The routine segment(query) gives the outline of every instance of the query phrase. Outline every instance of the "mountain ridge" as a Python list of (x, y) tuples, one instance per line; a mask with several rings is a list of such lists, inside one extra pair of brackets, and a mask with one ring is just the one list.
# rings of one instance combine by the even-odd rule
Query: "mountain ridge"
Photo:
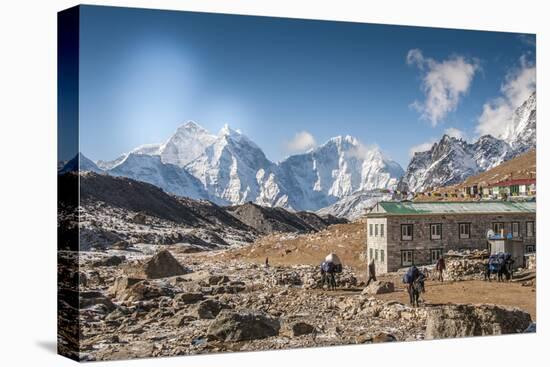
[[(96, 172), (132, 178), (157, 185), (170, 193), (197, 199), (206, 199), (220, 205), (236, 205), (250, 202), (269, 207), (281, 207), (295, 211), (307, 210), (314, 211), (330, 205), (355, 191), (382, 188), (394, 188), (404, 169), (397, 163), (385, 157), (377, 147), (366, 147), (353, 136), (336, 136), (319, 146), (304, 153), (292, 155), (279, 162), (272, 162), (265, 155), (261, 148), (244, 134), (225, 125), (217, 135), (212, 135), (195, 122), (189, 121), (179, 127), (166, 143), (142, 145), (112, 161), (98, 161), (93, 167), (87, 163), (80, 167), (92, 168)], [(93, 162), (82, 155), (82, 162)]]
[(475, 142), (470, 143), (462, 139), (445, 135), (427, 151), (415, 153), (397, 187), (399, 191), (408, 192), (421, 192), (436, 187), (441, 187), (456, 184), (463, 181), (467, 178), (495, 167), (502, 163), (520, 155), (536, 146), (536, 91), (523, 104), (516, 109), (512, 117), (512, 125), (502, 136), (496, 137), (489, 135), (480, 136)]

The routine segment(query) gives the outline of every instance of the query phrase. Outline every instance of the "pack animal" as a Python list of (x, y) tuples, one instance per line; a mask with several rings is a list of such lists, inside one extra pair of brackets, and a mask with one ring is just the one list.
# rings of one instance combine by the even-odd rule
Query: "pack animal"
[(403, 281), (407, 286), (407, 290), (409, 295), (410, 303), (413, 307), (418, 307), (421, 293), (425, 293), (425, 288), (424, 284), (426, 277), (417, 267), (413, 265), (403, 276)]
[(503, 253), (499, 253), (490, 256), (488, 261), (486, 270), (485, 279), (490, 282), (492, 274), (496, 274), (496, 278), (499, 283), (505, 280), (510, 280), (512, 276), (511, 267), (513, 260), (510, 254)]

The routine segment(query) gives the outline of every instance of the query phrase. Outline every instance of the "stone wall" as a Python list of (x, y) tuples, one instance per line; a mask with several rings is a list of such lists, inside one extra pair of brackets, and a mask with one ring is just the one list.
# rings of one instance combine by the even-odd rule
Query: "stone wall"
[[(527, 237), (526, 222), (536, 220), (536, 215), (531, 213), (519, 214), (474, 214), (466, 215), (462, 214), (401, 216), (389, 216), (385, 218), (367, 218), (366, 225), (368, 236), (369, 224), (385, 222), (385, 238), (374, 238), (367, 236), (367, 248), (380, 248), (385, 247), (385, 264), (380, 264), (377, 268), (378, 272), (391, 272), (403, 267), (401, 256), (403, 250), (412, 250), (414, 264), (423, 265), (432, 263), (431, 250), (440, 249), (444, 254), (449, 250), (476, 249), (487, 249), (487, 231), (493, 227), (494, 222), (504, 223), (504, 234), (512, 232), (512, 222), (519, 222), (520, 233), (518, 239), (526, 245), (535, 245), (536, 237)], [(413, 240), (401, 240), (401, 224), (413, 224)], [(459, 223), (470, 223), (470, 238), (461, 239), (459, 235)], [(431, 239), (430, 232), (430, 224), (441, 224), (441, 239)]]

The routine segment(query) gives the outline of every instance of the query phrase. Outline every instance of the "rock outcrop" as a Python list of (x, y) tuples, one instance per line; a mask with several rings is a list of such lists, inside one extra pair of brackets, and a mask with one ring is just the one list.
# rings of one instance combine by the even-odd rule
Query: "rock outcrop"
[(372, 295), (390, 293), (394, 291), (394, 285), (392, 282), (384, 281), (374, 281), (367, 287), (363, 290), (362, 294)]
[(501, 306), (491, 305), (442, 305), (444, 306), (435, 307), (428, 309), (427, 315), (426, 334), (426, 339), (454, 338), (459, 337), (509, 334), (513, 333), (520, 333), (527, 329), (531, 323), (531, 318), (529, 314), (517, 308), (506, 308)]
[(280, 324), (279, 320), (265, 313), (249, 310), (244, 311), (222, 311), (210, 326), (207, 333), (209, 339), (230, 342), (246, 341), (250, 340), (261, 339), (279, 334)]
[(143, 272), (144, 276), (148, 279), (155, 279), (175, 276), (184, 274), (188, 271), (176, 260), (168, 250), (162, 250), (155, 255), (144, 264), (143, 268)]

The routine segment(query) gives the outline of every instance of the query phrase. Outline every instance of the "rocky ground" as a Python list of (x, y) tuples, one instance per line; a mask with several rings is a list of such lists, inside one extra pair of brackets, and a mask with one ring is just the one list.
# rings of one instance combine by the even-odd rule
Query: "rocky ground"
[[(403, 288), (389, 276), (366, 289), (353, 268), (347, 265), (339, 279), (339, 290), (329, 291), (321, 288), (317, 266), (305, 264), (274, 264), (268, 267), (245, 259), (235, 258), (229, 250), (189, 254), (180, 246), (159, 246), (141, 245), (132, 250), (115, 250), (81, 253), (78, 274), (69, 260), (71, 253), (62, 253), (59, 270), (61, 278), (69, 281), (60, 283), (60, 326), (68, 332), (61, 333), (60, 349), (70, 354), (71, 341), (80, 340), (80, 352), (77, 357), (84, 360), (103, 360), (234, 351), (242, 351), (398, 341), (522, 332), (531, 324), (532, 316), (518, 308), (489, 305), (458, 305), (427, 302), (417, 309), (405, 304)], [(70, 289), (70, 282), (79, 280), (81, 294), (79, 298)], [(80, 332), (78, 336), (77, 326), (68, 319), (78, 314)], [(522, 287), (518, 283), (507, 286)], [(169, 251), (157, 252), (168, 247)], [(469, 284), (465, 281), (453, 284)]]

